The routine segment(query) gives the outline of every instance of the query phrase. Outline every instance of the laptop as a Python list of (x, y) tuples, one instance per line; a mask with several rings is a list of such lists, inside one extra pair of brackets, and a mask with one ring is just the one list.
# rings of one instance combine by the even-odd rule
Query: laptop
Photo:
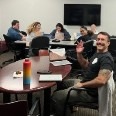
[(60, 32), (56, 32), (55, 35), (55, 39), (60, 40), (64, 40), (64, 33)]

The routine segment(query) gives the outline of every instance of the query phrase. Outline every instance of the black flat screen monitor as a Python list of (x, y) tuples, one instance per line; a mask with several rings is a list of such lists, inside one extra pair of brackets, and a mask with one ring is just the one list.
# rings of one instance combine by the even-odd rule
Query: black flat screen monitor
[(95, 24), (98, 26), (100, 25), (101, 15), (101, 5), (99, 4), (64, 4), (64, 25), (82, 25), (80, 26), (84, 25), (88, 25)]

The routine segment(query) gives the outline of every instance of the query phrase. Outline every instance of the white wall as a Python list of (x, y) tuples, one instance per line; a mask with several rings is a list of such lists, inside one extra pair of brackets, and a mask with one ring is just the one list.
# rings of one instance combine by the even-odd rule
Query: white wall
[[(20, 30), (26, 30), (28, 25), (34, 21), (40, 21), (42, 25), (42, 30), (46, 33), (50, 33), (55, 27), (56, 23), (60, 22), (63, 23), (63, 9), (64, 3), (79, 4), (101, 4), (101, 26), (97, 27), (98, 29), (98, 31), (106, 31), (110, 33), (108, 34), (115, 35), (116, 35), (116, 28), (115, 24), (116, 17), (115, 12), (116, 14), (116, 0), (76, 0), (0, 0), (0, 37), (2, 37), (3, 33), (7, 33), (8, 28), (11, 26), (11, 21), (14, 19), (16, 19), (20, 21)], [(78, 32), (80, 27), (78, 26), (65, 26), (65, 27), (71, 34), (74, 32)]]

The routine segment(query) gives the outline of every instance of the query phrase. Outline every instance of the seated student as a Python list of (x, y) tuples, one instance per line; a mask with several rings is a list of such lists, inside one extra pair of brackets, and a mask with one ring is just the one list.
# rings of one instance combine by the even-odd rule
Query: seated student
[(27, 30), (27, 34), (28, 34), (27, 40), (29, 40), (29, 41), (33, 39), (34, 37), (43, 35), (43, 32), (41, 30), (41, 23), (39, 22), (34, 22), (30, 25), (29, 26)]
[[(83, 26), (81, 26), (80, 31), (81, 35), (77, 40), (79, 43), (82, 39), (83, 42), (85, 42), (89, 40), (91, 40), (91, 34), (93, 33), (89, 33), (91, 32), (87, 30), (87, 27)], [(76, 41), (76, 43), (77, 43), (77, 42)]]
[(97, 51), (89, 61), (83, 57), (82, 53), (84, 49), (83, 44), (83, 43), (81, 40), (77, 45), (76, 50), (77, 54), (77, 58), (80, 64), (86, 70), (85, 77), (84, 75), (83, 80), (79, 81), (78, 79), (68, 79), (63, 81), (61, 86), (61, 83), (60, 86), (60, 90), (54, 92), (52, 98), (53, 108), (55, 112), (55, 116), (63, 116), (65, 102), (68, 92), (72, 87), (77, 88), (87, 88), (93, 91), (83, 92), (84, 91), (78, 92), (72, 91), (71, 95), (70, 96), (69, 102), (76, 102), (80, 101), (81, 102), (94, 102), (98, 100), (98, 88), (104, 86), (108, 81), (111, 76), (111, 72), (113, 71), (114, 65), (113, 57), (111, 55), (108, 51), (108, 47), (110, 44), (110, 37), (108, 33), (104, 32), (99, 32), (97, 38), (97, 43), (96, 48), (97, 46)]
[(96, 28), (96, 26), (97, 25), (93, 24), (90, 26), (90, 30), (94, 33), (93, 34), (91, 37), (92, 40), (96, 40), (98, 32)]
[[(39, 22), (34, 22), (30, 25), (29, 26), (27, 30), (27, 35), (28, 33), (27, 40), (27, 41), (31, 42), (29, 43), (31, 44), (32, 39), (38, 36), (42, 36), (43, 34), (43, 32), (41, 30), (41, 23)], [(37, 56), (38, 54), (38, 49), (31, 49), (30, 47), (30, 55), (32, 55)]]
[(12, 24), (12, 27), (9, 28), (7, 34), (13, 41), (20, 40), (26, 40), (26, 36), (22, 34), (20, 30), (19, 29), (19, 21), (17, 20), (13, 20), (11, 24)]
[(94, 34), (98, 34), (98, 32), (96, 28), (96, 26), (97, 25), (93, 24), (90, 26), (90, 30), (93, 31)]
[(62, 24), (61, 23), (57, 23), (56, 25), (56, 29), (53, 30), (50, 34), (52, 39), (65, 40), (70, 40), (71, 36), (70, 36), (69, 32), (67, 32), (66, 28), (65, 30)]

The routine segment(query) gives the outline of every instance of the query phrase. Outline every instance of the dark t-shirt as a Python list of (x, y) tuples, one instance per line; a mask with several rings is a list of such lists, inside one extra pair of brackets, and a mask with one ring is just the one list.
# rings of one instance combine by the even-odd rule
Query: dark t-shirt
[(83, 35), (85, 36), (80, 36), (75, 43), (76, 44), (82, 40), (84, 42), (89, 41), (87, 40), (91, 40), (91, 36), (87, 35)]
[[(83, 81), (83, 82), (91, 80), (97, 77), (100, 70), (103, 69), (107, 69), (111, 71), (112, 71), (114, 67), (114, 63), (113, 58), (109, 52), (104, 52), (106, 53), (95, 53), (91, 59), (90, 58), (90, 62), (87, 70), (86, 71)], [(91, 89), (94, 90), (96, 91), (94, 92), (89, 92), (90, 95), (94, 96), (98, 95), (97, 88), (95, 89)]]

